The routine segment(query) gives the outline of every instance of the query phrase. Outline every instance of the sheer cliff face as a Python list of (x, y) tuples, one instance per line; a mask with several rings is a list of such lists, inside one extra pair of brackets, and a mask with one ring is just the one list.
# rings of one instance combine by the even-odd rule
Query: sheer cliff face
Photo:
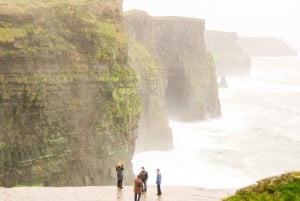
[(141, 106), (140, 99), (137, 93), (137, 76), (127, 65), (127, 38), (120, 25), (122, 2), (118, 0), (114, 1), (78, 1), (44, 1), (46, 3), (25, 1), (0, 1), (0, 129), (0, 177), (2, 185), (11, 186), (18, 184), (41, 184), (58, 186), (67, 185), (100, 185), (115, 184), (116, 177), (114, 167), (117, 161), (122, 160), (126, 169), (124, 177), (131, 182), (132, 174), (131, 159), (133, 155)]
[(130, 37), (144, 45), (151, 53), (156, 61), (159, 65), (157, 70), (161, 73), (165, 74), (166, 86), (164, 93), (165, 107), (169, 116), (173, 119), (185, 121), (207, 119), (205, 118), (216, 117), (220, 115), (220, 106), (218, 98), (218, 90), (214, 65), (212, 57), (206, 50), (204, 39), (204, 20), (178, 17), (152, 17), (141, 11), (131, 11), (124, 14), (125, 25)]
[(164, 92), (166, 88), (166, 73), (160, 72), (157, 65), (154, 61), (152, 55), (145, 49), (143, 45), (134, 40), (130, 40), (128, 50), (129, 54), (129, 62), (130, 66), (134, 68), (138, 75), (138, 85), (139, 93), (142, 99), (142, 112), (141, 119), (139, 123), (138, 132), (138, 138), (136, 142), (136, 152), (154, 150), (167, 150), (173, 148), (173, 142), (171, 132), (171, 130), (168, 125), (168, 121), (165, 108)]
[(236, 33), (223, 32), (217, 31), (205, 31), (205, 40), (208, 50), (212, 53), (216, 65), (216, 69), (217, 75), (222, 76), (235, 76), (249, 74), (251, 67), (251, 59), (242, 49), (239, 43), (238, 38)]

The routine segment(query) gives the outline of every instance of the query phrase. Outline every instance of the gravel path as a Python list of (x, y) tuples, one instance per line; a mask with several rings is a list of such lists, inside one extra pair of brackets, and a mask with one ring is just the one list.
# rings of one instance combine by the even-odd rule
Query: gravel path
[[(0, 188), (0, 201), (133, 201), (133, 186), (125, 186), (124, 189), (120, 190), (112, 186), (90, 186), (88, 187), (27, 187), (5, 188)], [(167, 186), (162, 186), (162, 196), (156, 196), (156, 186), (148, 186), (148, 191), (146, 194), (142, 194), (141, 201), (186, 201), (184, 200), (193, 201), (219, 201), (235, 192), (235, 189), (204, 189), (193, 187)]]

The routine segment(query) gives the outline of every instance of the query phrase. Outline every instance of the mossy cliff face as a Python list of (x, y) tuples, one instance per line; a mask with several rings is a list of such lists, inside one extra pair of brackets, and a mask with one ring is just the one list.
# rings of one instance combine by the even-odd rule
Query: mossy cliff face
[(169, 125), (165, 109), (164, 92), (166, 88), (166, 74), (159, 71), (158, 65), (154, 61), (152, 55), (145, 49), (143, 45), (132, 39), (129, 43), (129, 63), (136, 71), (138, 75), (138, 85), (139, 93), (142, 99), (142, 112), (141, 119), (139, 123), (138, 132), (139, 135), (136, 144), (136, 152), (154, 150), (167, 150), (173, 148), (173, 142), (171, 132), (171, 130), (168, 125)]
[(185, 121), (198, 120), (220, 116), (220, 106), (218, 98), (218, 89), (213, 58), (206, 50), (204, 39), (204, 21), (199, 19), (186, 18), (180, 17), (152, 17), (141, 11), (129, 11), (124, 14), (125, 25), (130, 37), (144, 45), (147, 50), (151, 53), (158, 64), (158, 71), (165, 74), (166, 88), (164, 92), (165, 102), (165, 107), (169, 116), (173, 119)]
[(242, 49), (239, 43), (238, 38), (236, 33), (225, 32), (217, 31), (205, 31), (205, 41), (207, 45), (207, 49), (212, 53), (216, 65), (216, 69), (217, 75), (222, 76), (234, 76), (245, 75), (250, 73), (251, 65), (251, 59)]
[(0, 126), (0, 176), (2, 184), (6, 186), (12, 186), (16, 184), (41, 184), (57, 186), (72, 185), (102, 185), (115, 184), (116, 176), (114, 167), (117, 161), (122, 160), (125, 166), (125, 180), (132, 181), (132, 170), (131, 159), (133, 155), (141, 107), (140, 97), (137, 93), (137, 76), (127, 65), (128, 40), (121, 27), (121, 12), (122, 0), (78, 1), (38, 1), (0, 1)]

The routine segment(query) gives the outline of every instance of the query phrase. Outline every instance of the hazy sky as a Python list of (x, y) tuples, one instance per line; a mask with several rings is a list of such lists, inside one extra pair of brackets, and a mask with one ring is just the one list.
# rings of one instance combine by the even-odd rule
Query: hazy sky
[(273, 36), (277, 38), (281, 38), (293, 46), (296, 41), (300, 45), (300, 0), (124, 0), (123, 6), (123, 10), (138, 9), (146, 11), (149, 14), (153, 16), (183, 16), (201, 18), (206, 20), (206, 29), (211, 30), (218, 30), (232, 32), (236, 32), (242, 36)]

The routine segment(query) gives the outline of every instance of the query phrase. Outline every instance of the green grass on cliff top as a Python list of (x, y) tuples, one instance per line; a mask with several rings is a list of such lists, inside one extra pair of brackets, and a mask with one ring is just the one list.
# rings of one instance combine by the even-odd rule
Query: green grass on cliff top
[(238, 190), (235, 195), (223, 200), (224, 201), (300, 201), (300, 172), (291, 172), (293, 173), (284, 174), (277, 177), (273, 177), (258, 181), (256, 185), (251, 186)]
[[(0, 3), (12, 3), (23, 4), (40, 5), (51, 5), (61, 3), (69, 3), (67, 4), (73, 3), (71, 4), (84, 3), (89, 1), (87, 0), (0, 0)], [(102, 0), (98, 0), (98, 2), (104, 1)]]
[[(105, 0), (0, 0), (0, 10), (2, 5), (4, 5), (5, 6), (5, 10), (1, 10), (1, 13), (5, 13), (13, 11), (17, 13), (22, 13), (26, 11), (31, 8), (40, 7), (45, 7), (43, 8), (52, 7), (58, 5), (71, 5), (78, 6), (87, 3), (91, 4), (92, 3), (100, 3), (104, 1)], [(8, 5), (10, 6), (7, 7), (7, 4)]]
[(93, 2), (97, 4), (102, 2), (106, 0), (0, 0), (0, 10), (1, 14), (12, 13), (10, 12), (16, 13), (20, 13), (20, 14), (24, 13), (30, 9), (35, 8), (45, 8), (54, 7), (60, 5), (76, 6), (80, 6), (87, 3), (92, 4)]

